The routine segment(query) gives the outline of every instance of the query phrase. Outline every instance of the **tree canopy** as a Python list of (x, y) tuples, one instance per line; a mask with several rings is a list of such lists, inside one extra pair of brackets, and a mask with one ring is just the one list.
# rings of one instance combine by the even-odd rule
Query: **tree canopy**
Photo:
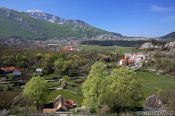
[(125, 108), (132, 108), (136, 106), (137, 106), (139, 100), (140, 101), (142, 97), (142, 91), (140, 83), (139, 83), (135, 77), (135, 72), (131, 70), (128, 68), (124, 67), (120, 67), (120, 68), (113, 69), (113, 70), (109, 76), (108, 79), (108, 86), (106, 88), (106, 93), (103, 100), (104, 103), (109, 105), (112, 109), (113, 110), (119, 110)]
[(38, 76), (36, 77), (32, 77), (27, 83), (24, 88), (23, 94), (24, 96), (29, 98), (33, 100), (33, 102), (34, 100), (37, 106), (37, 108), (44, 103), (44, 95), (47, 89), (47, 83), (46, 85), (47, 81), (43, 78)]
[(131, 70), (128, 68), (122, 67), (118, 67), (114, 69), (109, 74), (105, 64), (101, 62), (98, 62), (93, 65), (89, 74), (87, 78), (82, 87), (82, 89), (84, 97), (83, 105), (93, 108), (96, 108), (96, 110), (102, 106), (103, 105), (108, 105), (111, 109), (112, 110), (118, 110), (121, 108), (132, 108), (136, 106), (141, 99), (142, 97), (142, 91), (140, 83), (139, 83), (135, 77), (135, 72)]
[(101, 88), (103, 88), (103, 79), (106, 78), (107, 75), (106, 66), (105, 64), (101, 62), (96, 62), (98, 63), (95, 63), (92, 67), (90, 72), (84, 84), (83, 83), (82, 89), (84, 97), (83, 105), (91, 107), (96, 108), (100, 105), (100, 98), (102, 95), (104, 91), (102, 90), (105, 90)]

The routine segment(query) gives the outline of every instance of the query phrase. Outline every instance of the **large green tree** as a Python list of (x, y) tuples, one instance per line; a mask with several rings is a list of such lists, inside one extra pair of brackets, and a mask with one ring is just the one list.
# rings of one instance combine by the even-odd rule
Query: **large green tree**
[(30, 79), (27, 83), (24, 88), (23, 94), (24, 96), (29, 98), (32, 99), (35, 103), (37, 107), (37, 108), (44, 103), (44, 97), (45, 93), (47, 90), (47, 81), (43, 78), (38, 76), (36, 77), (32, 77), (32, 79)]
[(98, 63), (95, 63), (92, 67), (90, 72), (85, 82), (82, 87), (83, 94), (84, 96), (83, 105), (95, 108), (95, 109), (99, 107), (98, 106), (102, 103), (100, 103), (100, 99), (102, 95), (104, 92), (103, 85), (103, 81), (107, 76), (106, 66), (105, 64), (101, 62), (96, 62)]
[(87, 78), (82, 87), (82, 90), (84, 97), (83, 105), (93, 108), (97, 109), (104, 105), (108, 105), (111, 109), (112, 110), (123, 110), (127, 108), (133, 108), (138, 104), (142, 97), (142, 91), (140, 83), (139, 83), (135, 77), (135, 72), (131, 70), (128, 68), (122, 67), (118, 67), (112, 70), (112, 71), (109, 75), (105, 64), (101, 62), (98, 62), (93, 65), (89, 74)]
[(129, 68), (124, 67), (121, 67), (113, 69), (112, 73), (111, 73), (106, 81), (108, 84), (106, 88), (106, 92), (102, 98), (104, 103), (110, 106), (111, 109), (116, 111), (117, 110), (122, 110), (130, 108), (134, 108), (139, 102), (142, 98), (142, 91), (140, 83), (139, 83), (135, 77), (135, 72), (129, 69)]

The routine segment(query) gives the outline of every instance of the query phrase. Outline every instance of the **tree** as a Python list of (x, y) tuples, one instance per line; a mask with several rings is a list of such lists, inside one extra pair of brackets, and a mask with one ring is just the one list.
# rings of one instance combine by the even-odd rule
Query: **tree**
[(40, 105), (42, 105), (44, 102), (44, 95), (47, 90), (47, 81), (45, 80), (41, 77), (37, 76), (38, 77), (32, 77), (32, 79), (30, 79), (27, 83), (24, 88), (23, 94), (24, 96), (29, 98), (33, 100), (34, 101), (35, 101), (37, 108), (38, 109)]
[(52, 54), (45, 54), (42, 62), (42, 66), (44, 69), (45, 74), (48, 74), (52, 72), (53, 62), (54, 64), (54, 58)]
[(61, 75), (63, 71), (64, 61), (64, 59), (62, 58), (60, 58), (56, 60), (54, 64), (55, 72), (56, 74)]
[(142, 97), (142, 91), (140, 83), (139, 83), (135, 77), (135, 72), (134, 72), (128, 68), (122, 67), (114, 69), (113, 69), (112, 73), (109, 75), (107, 83), (108, 83), (108, 87), (107, 85), (106, 90), (107, 88), (106, 92), (103, 97), (103, 101), (104, 103), (109, 105), (112, 110), (124, 110), (124, 108), (134, 108), (138, 103), (138, 101), (140, 101)]
[(100, 108), (105, 105), (109, 106), (111, 110), (116, 111), (118, 111), (133, 108), (138, 104), (138, 101), (140, 101), (142, 97), (142, 91), (140, 83), (139, 83), (135, 77), (135, 72), (131, 70), (128, 68), (122, 67), (118, 67), (114, 69), (113, 70), (109, 76), (105, 64), (101, 62), (98, 62), (93, 65), (89, 74), (87, 78), (82, 87), (82, 91), (84, 96), (83, 105), (90, 107), (96, 110), (99, 108)]
[(106, 79), (107, 75), (106, 66), (105, 64), (101, 62), (96, 62), (98, 63), (95, 63), (92, 67), (90, 72), (86, 80), (82, 86), (83, 95), (84, 95), (83, 105), (97, 109), (100, 105), (101, 104), (100, 102), (100, 98), (104, 91), (102, 90), (104, 90), (102, 86), (103, 86), (103, 81), (105, 77)]
[(69, 82), (71, 81), (71, 78), (69, 76), (65, 75), (64, 77), (63, 75), (63, 80)]

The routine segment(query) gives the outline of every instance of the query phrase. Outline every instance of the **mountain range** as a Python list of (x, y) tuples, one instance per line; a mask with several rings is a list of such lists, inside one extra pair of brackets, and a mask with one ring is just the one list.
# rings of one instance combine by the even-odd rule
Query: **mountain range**
[(0, 31), (0, 36), (2, 37), (11, 36), (15, 36), (23, 38), (38, 39), (46, 40), (51, 39), (61, 40), (65, 39), (67, 40), (71, 39), (75, 40), (79, 40), (100, 39), (98, 40), (107, 39), (119, 39), (125, 37), (120, 34), (106, 31), (92, 26), (85, 22), (80, 20), (70, 20), (66, 19), (50, 14), (44, 12), (39, 10), (30, 10), (26, 12), (21, 12), (6, 8), (0, 8), (0, 26), (1, 24)]
[(175, 32), (172, 32), (166, 35), (161, 37), (161, 39), (170, 41), (174, 41), (175, 39)]
[[(47, 13), (44, 12), (40, 10), (29, 10), (26, 12), (22, 12), (2, 7), (0, 9), (0, 38), (5, 37), (9, 37), (14, 36), (20, 38), (27, 38), (33, 40), (37, 39), (42, 40), (94, 40), (138, 40), (149, 39), (151, 38), (141, 37), (130, 37), (124, 36), (118, 33), (110, 32), (97, 28), (81, 20), (72, 20), (66, 19)], [(175, 36), (175, 32), (173, 32), (169, 34), (161, 37), (159, 37), (159, 39), (164, 40), (174, 40)]]

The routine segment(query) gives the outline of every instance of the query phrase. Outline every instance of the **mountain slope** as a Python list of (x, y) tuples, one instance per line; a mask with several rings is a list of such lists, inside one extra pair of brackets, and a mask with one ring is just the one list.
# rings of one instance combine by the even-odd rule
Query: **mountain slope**
[(40, 11), (32, 10), (34, 11), (22, 12), (17, 12), (17, 11), (5, 8), (0, 8), (0, 26), (1, 24), (0, 31), (0, 36), (17, 36), (25, 38), (38, 39), (38, 38), (43, 39), (55, 39), (59, 40), (68, 39), (79, 39), (83, 40), (92, 39), (117, 39), (123, 37), (122, 35), (115, 33), (108, 32), (94, 27), (82, 21), (78, 20), (69, 20), (65, 19), (49, 14)]
[(174, 41), (175, 39), (175, 32), (172, 32), (166, 35), (161, 37), (161, 39), (169, 41)]

